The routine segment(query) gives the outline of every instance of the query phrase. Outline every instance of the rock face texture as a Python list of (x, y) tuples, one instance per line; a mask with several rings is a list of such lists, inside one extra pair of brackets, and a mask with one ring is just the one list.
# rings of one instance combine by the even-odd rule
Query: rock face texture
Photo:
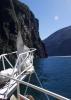
[(20, 1), (16, 0), (12, 0), (13, 1), (13, 5), (12, 6), (11, 0), (4, 0), (0, 0), (0, 54), (2, 53), (9, 52), (17, 50), (16, 41), (17, 41), (18, 31), (18, 26), (17, 22), (15, 18), (14, 12), (12, 8), (14, 4), (14, 7), (18, 21), (19, 22), (20, 30), (23, 41), (23, 43), (27, 46), (32, 48), (36, 48), (37, 49), (36, 54), (39, 57), (46, 57), (47, 55), (45, 48), (45, 47), (39, 36), (39, 23), (38, 19), (36, 19), (34, 15), (30, 9), (26, 5), (21, 3)]
[(48, 51), (48, 56), (64, 56), (71, 55), (71, 26), (67, 26), (69, 27), (66, 27), (57, 31), (44, 40), (45, 45)]

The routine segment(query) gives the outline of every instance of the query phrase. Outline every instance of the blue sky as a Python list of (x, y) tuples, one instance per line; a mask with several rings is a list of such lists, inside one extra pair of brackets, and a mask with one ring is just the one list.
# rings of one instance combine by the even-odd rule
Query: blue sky
[(35, 17), (39, 19), (39, 31), (41, 39), (44, 39), (56, 31), (64, 27), (70, 26), (71, 24), (71, 0), (19, 0), (21, 1), (28, 5), (31, 10), (32, 10), (35, 15)]

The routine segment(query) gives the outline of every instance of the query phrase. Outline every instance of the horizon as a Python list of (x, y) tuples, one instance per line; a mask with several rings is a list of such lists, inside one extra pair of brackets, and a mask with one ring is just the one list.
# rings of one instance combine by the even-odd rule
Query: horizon
[(46, 38), (55, 32), (65, 27), (71, 26), (71, 22), (70, 20), (71, 16), (70, 12), (71, 8), (70, 3), (71, 5), (71, 0), (57, 0), (59, 1), (55, 0), (54, 1), (50, 0), (46, 0), (41, 2), (41, 0), (38, 1), (34, 0), (36, 1), (28, 0), (18, 0), (26, 4), (34, 14), (35, 16), (39, 21), (39, 34), (42, 40)]

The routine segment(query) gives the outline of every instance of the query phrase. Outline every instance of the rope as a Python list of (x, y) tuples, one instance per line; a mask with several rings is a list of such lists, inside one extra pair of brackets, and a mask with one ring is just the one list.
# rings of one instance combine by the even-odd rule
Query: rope
[(4, 71), (5, 70), (5, 66), (4, 57), (2, 55), (2, 62)]
[[(28, 87), (27, 85), (24, 93), (25, 96), (27, 93)], [(31, 73), (28, 80), (28, 84), (30, 82), (31, 78)]]
[(17, 94), (18, 100), (20, 100), (20, 95), (19, 97), (20, 91), (20, 85), (18, 81), (17, 84)]
[(17, 18), (15, 10), (14, 5), (12, 0), (10, 0), (10, 4), (12, 8), (15, 20), (17, 22), (18, 26), (18, 28), (20, 28), (18, 18)]
[[(36, 77), (41, 87), (42, 88), (43, 88), (42, 84), (35, 70), (34, 72)], [(47, 100), (50, 100), (48, 95), (44, 94), (46, 96)]]

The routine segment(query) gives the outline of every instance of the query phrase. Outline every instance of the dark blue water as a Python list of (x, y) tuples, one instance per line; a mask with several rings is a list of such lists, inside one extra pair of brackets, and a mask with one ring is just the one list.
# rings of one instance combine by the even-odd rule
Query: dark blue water
[[(71, 98), (71, 57), (48, 57), (50, 58), (39, 59), (35, 61), (35, 69), (43, 86), (44, 88), (59, 94), (69, 98)], [(36, 99), (37, 100), (47, 100), (45, 96), (46, 95), (40, 94), (41, 93), (34, 90), (30, 89), (29, 88), (30, 93), (29, 91), (28, 95), (29, 93), (34, 95)], [(34, 84), (39, 85), (39, 84), (34, 74), (31, 78), (32, 78), (31, 82)], [(55, 98), (54, 100), (56, 100)]]

